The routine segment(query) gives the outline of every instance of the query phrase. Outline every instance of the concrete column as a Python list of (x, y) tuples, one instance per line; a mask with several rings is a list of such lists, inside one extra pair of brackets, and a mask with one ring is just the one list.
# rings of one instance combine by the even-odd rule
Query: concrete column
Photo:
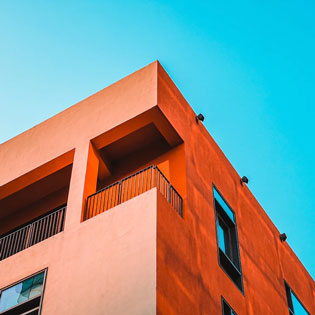
[(88, 140), (76, 148), (75, 151), (70, 187), (68, 199), (68, 204), (65, 225), (65, 230), (71, 229), (80, 224), (83, 218), (83, 211), (85, 208), (85, 204), (88, 196), (96, 192), (98, 172), (99, 168), (99, 161), (97, 153), (92, 144)]

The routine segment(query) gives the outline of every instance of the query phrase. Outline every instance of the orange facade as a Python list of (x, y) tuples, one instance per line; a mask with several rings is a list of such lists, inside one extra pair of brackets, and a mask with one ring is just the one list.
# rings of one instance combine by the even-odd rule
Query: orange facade
[[(22, 304), (4, 304), (5, 289), (20, 281), (45, 269), (45, 276), (40, 304), (34, 314), (73, 314), (222, 314), (222, 297), (237, 314), (289, 314), (285, 283), (287, 283), (310, 314), (315, 314), (315, 283), (288, 245), (280, 240), (279, 232), (236, 172), (200, 121), (195, 120), (196, 115), (159, 63), (155, 62), (149, 65), (1, 145), (0, 150), (0, 287), (0, 314), (9, 314), (24, 303), (26, 308), (31, 298), (30, 294)], [(231, 239), (241, 266), (235, 268), (219, 247), (218, 212), (213, 193), (214, 186), (234, 212), (235, 221), (227, 231), (237, 236)], [(233, 272), (239, 272), (239, 286), (233, 276)], [(227, 260), (225, 271), (220, 256)]]

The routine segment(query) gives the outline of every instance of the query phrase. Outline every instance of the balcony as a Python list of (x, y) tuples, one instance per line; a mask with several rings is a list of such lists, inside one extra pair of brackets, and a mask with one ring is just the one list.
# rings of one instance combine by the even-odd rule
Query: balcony
[(48, 238), (62, 231), (63, 231), (64, 221), (66, 208), (65, 206), (55, 210), (50, 213), (23, 226), (16, 229), (12, 232), (10, 232), (0, 238), (0, 261), (13, 255)]
[(155, 187), (156, 187), (181, 217), (183, 216), (183, 202), (182, 198), (176, 190), (170, 183), (157, 166), (153, 165), (135, 173), (98, 191), (94, 194), (90, 195), (87, 200), (83, 221), (87, 220), (103, 212), (135, 197)]

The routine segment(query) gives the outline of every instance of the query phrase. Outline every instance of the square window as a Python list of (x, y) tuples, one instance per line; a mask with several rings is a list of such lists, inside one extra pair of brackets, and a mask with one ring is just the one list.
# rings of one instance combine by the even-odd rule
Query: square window
[(46, 274), (46, 270), (39, 273), (4, 289), (0, 290), (0, 315), (9, 315), (30, 314), (34, 315), (39, 314), (43, 292), (43, 288)]
[(286, 282), (285, 283), (285, 288), (287, 297), (289, 312), (290, 315), (310, 315), (310, 314), (305, 308), (292, 290)]
[(243, 288), (241, 267), (237, 233), (235, 215), (233, 211), (215, 187), (213, 185), (214, 204), (215, 208), (216, 220), (216, 224), (218, 245), (219, 259), (219, 263), (222, 268), (228, 275), (240, 290), (243, 292)]

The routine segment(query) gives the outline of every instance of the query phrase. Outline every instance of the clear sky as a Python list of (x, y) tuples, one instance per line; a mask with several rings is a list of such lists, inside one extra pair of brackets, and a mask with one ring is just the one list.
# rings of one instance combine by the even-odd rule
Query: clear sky
[(315, 175), (314, 166), (315, 142), (315, 98), (314, 87), (315, 65), (315, 4), (314, 0), (244, 1), (127, 1), (65, 0), (42, 1), (0, 0), (0, 143), (3, 142), (121, 78), (157, 59), (161, 62), (195, 111), (205, 114), (205, 125), (240, 175), (246, 175), (250, 180), (249, 187), (280, 231), (288, 234), (288, 242), (311, 274), (315, 279)]

